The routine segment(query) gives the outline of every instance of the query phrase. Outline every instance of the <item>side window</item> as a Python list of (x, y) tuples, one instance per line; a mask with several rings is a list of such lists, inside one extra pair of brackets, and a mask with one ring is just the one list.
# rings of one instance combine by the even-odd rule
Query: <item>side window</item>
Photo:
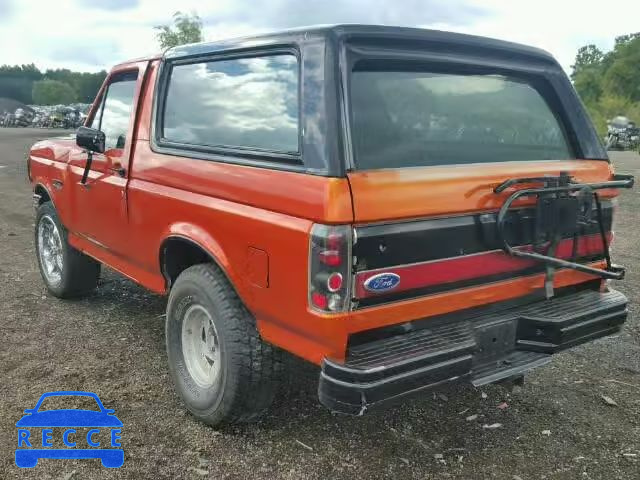
[(126, 143), (130, 120), (133, 109), (135, 90), (137, 79), (137, 72), (133, 72), (116, 76), (109, 84), (106, 91), (106, 95), (102, 99), (100, 107), (91, 123), (91, 127), (99, 129), (105, 133), (107, 150), (112, 149), (123, 149)]
[(291, 153), (299, 151), (299, 120), (298, 69), (297, 58), (289, 53), (258, 57), (211, 61), (173, 66), (168, 85), (162, 128), (162, 139), (175, 143), (204, 146), (223, 146)]

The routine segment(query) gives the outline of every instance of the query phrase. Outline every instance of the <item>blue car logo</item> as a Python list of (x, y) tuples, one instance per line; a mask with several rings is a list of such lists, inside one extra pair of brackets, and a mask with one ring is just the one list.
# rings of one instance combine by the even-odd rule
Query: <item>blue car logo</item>
[[(15, 463), (19, 468), (34, 468), (40, 458), (70, 459), (79, 459), (100, 458), (103, 467), (114, 468), (122, 467), (124, 460), (124, 453), (120, 443), (122, 422), (114, 415), (114, 410), (106, 409), (95, 393), (78, 391), (57, 391), (43, 394), (33, 409), (25, 409), (25, 415), (15, 424), (18, 428), (18, 446), (15, 452)], [(41, 408), (44, 401), (52, 397), (81, 397), (89, 397), (92, 407), (95, 400), (96, 409), (59, 409), (45, 410)]]
[(369, 291), (376, 293), (381, 293), (395, 289), (400, 283), (400, 276), (394, 273), (387, 272), (383, 273), (377, 274), (367, 279), (364, 283), (364, 288)]

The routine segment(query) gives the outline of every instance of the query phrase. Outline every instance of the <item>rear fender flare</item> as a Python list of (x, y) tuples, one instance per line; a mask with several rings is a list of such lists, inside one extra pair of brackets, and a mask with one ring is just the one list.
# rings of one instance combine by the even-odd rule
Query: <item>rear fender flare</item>
[(180, 239), (186, 241), (203, 250), (225, 275), (238, 295), (242, 298), (241, 292), (238, 287), (242, 285), (239, 275), (232, 265), (223, 249), (219, 243), (210, 233), (200, 226), (185, 222), (179, 222), (170, 225), (162, 236), (163, 239), (159, 248), (158, 256), (162, 273), (165, 278), (168, 288), (170, 284), (168, 276), (164, 270), (164, 249), (167, 242), (172, 239)]

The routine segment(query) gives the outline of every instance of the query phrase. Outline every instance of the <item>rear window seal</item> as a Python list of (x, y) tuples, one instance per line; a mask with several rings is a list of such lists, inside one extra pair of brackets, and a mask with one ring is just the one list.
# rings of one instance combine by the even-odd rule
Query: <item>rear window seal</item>
[[(571, 152), (575, 158), (610, 162), (593, 128), (588, 119), (571, 119), (570, 110), (575, 115), (588, 116), (575, 92), (564, 91), (572, 86), (559, 66), (533, 59), (516, 57), (507, 59), (500, 57), (493, 58), (490, 52), (481, 56), (449, 52), (445, 54), (426, 50), (382, 48), (369, 44), (355, 44), (345, 43), (341, 49), (341, 87), (340, 92), (342, 109), (343, 139), (345, 146), (345, 170), (350, 171), (368, 171), (358, 169), (355, 164), (354, 146), (351, 138), (352, 120), (352, 112), (350, 94), (352, 72), (357, 64), (362, 61), (383, 63), (398, 62), (422, 63), (427, 71), (450, 73), (454, 72), (477, 73), (490, 73), (525, 79), (536, 89), (547, 103), (552, 98), (553, 111), (559, 120), (560, 125), (564, 132)], [(540, 85), (544, 85), (546, 92), (540, 91)], [(567, 98), (560, 98), (560, 94), (566, 94)]]

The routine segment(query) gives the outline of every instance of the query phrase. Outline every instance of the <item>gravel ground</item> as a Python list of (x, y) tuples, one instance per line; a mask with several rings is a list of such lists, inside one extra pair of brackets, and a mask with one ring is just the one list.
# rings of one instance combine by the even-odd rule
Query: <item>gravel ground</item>
[[(315, 372), (277, 401), (268, 417), (260, 423), (218, 431), (194, 421), (183, 409), (168, 377), (164, 347), (164, 298), (152, 295), (108, 270), (104, 272), (100, 288), (88, 299), (64, 302), (48, 295), (42, 284), (34, 256), (31, 193), (26, 178), (25, 151), (37, 139), (54, 133), (46, 130), (0, 129), (0, 237), (3, 247), (0, 268), (0, 478), (82, 479), (87, 478), (124, 478), (337, 479), (341, 478), (462, 479), (640, 479), (640, 273), (636, 267), (640, 257), (640, 188), (623, 193), (616, 229), (615, 259), (629, 268), (627, 280), (617, 287), (631, 298), (631, 316), (622, 333), (557, 356), (553, 363), (530, 374), (523, 388), (513, 392), (497, 385), (482, 389), (456, 388), (361, 418), (334, 416), (317, 404)], [(103, 469), (98, 460), (41, 460), (34, 470), (17, 469), (13, 457), (18, 438), (15, 424), (25, 408), (31, 408), (43, 392), (62, 389), (95, 391), (108, 408), (113, 408), (124, 424), (122, 436), (126, 462), (120, 470)], [(611, 153), (619, 172), (640, 174), (640, 157), (633, 153)], [(617, 405), (608, 405), (601, 396), (610, 397)]]

